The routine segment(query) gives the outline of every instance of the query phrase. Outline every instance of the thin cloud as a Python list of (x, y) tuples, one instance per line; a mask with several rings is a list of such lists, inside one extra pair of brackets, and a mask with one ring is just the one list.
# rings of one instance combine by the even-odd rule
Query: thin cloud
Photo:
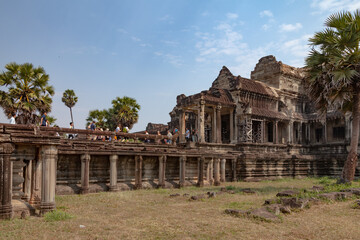
[(160, 52), (154, 52), (155, 55), (162, 58), (164, 62), (168, 63), (176, 67), (179, 67), (183, 65), (183, 62), (181, 56), (171, 54)]
[(141, 40), (141, 39), (134, 36), (132, 36), (131, 39), (136, 42), (140, 42)]
[(116, 29), (117, 32), (124, 34), (128, 34), (128, 33), (125, 29), (121, 28)]
[(272, 18), (273, 17), (273, 13), (269, 10), (265, 10), (259, 13), (260, 17), (267, 17)]
[(173, 17), (168, 14), (158, 19), (161, 21), (166, 22), (170, 24), (171, 24), (175, 21), (173, 21)]
[(232, 13), (227, 13), (227, 15), (226, 15), (228, 19), (229, 19), (233, 20), (238, 18), (238, 14)]
[(313, 0), (311, 4), (312, 8), (316, 9), (315, 14), (326, 12), (337, 12), (342, 10), (353, 11), (360, 9), (360, 1), (358, 0)]
[[(299, 38), (294, 39), (287, 41), (286, 41), (281, 44), (280, 51), (287, 54), (290, 54), (296, 57), (304, 59), (307, 55), (310, 49), (310, 48), (308, 44), (308, 39), (312, 36), (307, 34), (308, 35), (304, 35)], [(297, 62), (300, 62), (298, 59)]]
[(295, 24), (284, 24), (280, 25), (280, 32), (289, 32), (297, 30), (302, 28), (302, 24), (301, 23), (297, 23)]

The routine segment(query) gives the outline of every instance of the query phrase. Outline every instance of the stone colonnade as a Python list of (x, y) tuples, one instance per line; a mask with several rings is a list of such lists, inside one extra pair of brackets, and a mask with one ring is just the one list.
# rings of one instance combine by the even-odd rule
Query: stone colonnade
[[(215, 158), (209, 157), (197, 157), (197, 186), (201, 187), (204, 186), (204, 172), (206, 169), (206, 180), (212, 185), (219, 186), (221, 182), (226, 182), (226, 161), (230, 159), (232, 168), (231, 171), (232, 181), (236, 181), (236, 159)], [(91, 155), (87, 153), (81, 156), (81, 193), (85, 194), (89, 192), (89, 180)], [(117, 163), (119, 156), (115, 154), (109, 156), (110, 166), (109, 173), (110, 171), (110, 178), (109, 191), (118, 191), (117, 182)], [(142, 189), (142, 177), (143, 155), (134, 155), (135, 161), (135, 189)], [(168, 156), (166, 155), (158, 155), (159, 167), (158, 187), (165, 188), (166, 172), (166, 164)], [(179, 187), (184, 187), (186, 184), (186, 176), (187, 156), (182, 155), (178, 157), (179, 159)]]
[[(44, 214), (49, 211), (55, 209), (56, 166), (57, 165), (58, 151), (56, 145), (43, 145), (34, 160), (30, 160), (25, 170), (24, 195), (24, 199), (40, 209), (40, 214)], [(14, 159), (12, 155), (15, 149), (14, 145), (10, 143), (0, 144), (0, 219), (8, 219), (12, 217), (12, 185), (13, 173), (12, 168)]]
[[(229, 136), (232, 143), (236, 142), (237, 136), (235, 132), (236, 128), (234, 125), (234, 108), (224, 108), (226, 110), (222, 111), (223, 107), (221, 104), (213, 105), (206, 105), (206, 102), (204, 100), (200, 100), (198, 109), (196, 110), (198, 115), (197, 120), (196, 127), (198, 131), (199, 141), (201, 143), (205, 143), (205, 106), (213, 108), (212, 117), (212, 131), (211, 138), (213, 143), (222, 143), (222, 137), (221, 128), (222, 130), (221, 121), (221, 117), (223, 112), (229, 113), (229, 126), (230, 132)], [(180, 142), (185, 142), (185, 128), (186, 124), (185, 115), (186, 110), (181, 108), (179, 119), (179, 129), (180, 137), (179, 135)]]

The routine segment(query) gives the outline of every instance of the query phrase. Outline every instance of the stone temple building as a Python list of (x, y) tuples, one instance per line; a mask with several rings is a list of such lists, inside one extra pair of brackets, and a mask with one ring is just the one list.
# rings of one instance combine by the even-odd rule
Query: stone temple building
[(326, 116), (319, 116), (307, 95), (304, 86), (305, 72), (303, 68), (297, 68), (284, 64), (273, 56), (267, 56), (260, 59), (251, 73), (250, 79), (239, 76), (235, 76), (224, 66), (208, 90), (189, 96), (181, 95), (177, 96), (177, 104), (170, 114), (171, 118), (170, 128), (179, 127), (182, 142), (184, 138), (185, 129), (197, 130), (200, 143), (239, 143), (243, 142), (283, 144), (299, 144), (303, 145), (323, 143), (348, 142), (350, 137), (351, 117), (336, 111), (329, 111)]

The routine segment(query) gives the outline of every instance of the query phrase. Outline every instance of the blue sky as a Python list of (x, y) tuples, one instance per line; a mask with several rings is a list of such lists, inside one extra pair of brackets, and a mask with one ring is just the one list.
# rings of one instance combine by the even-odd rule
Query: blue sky
[[(340, 10), (348, 10), (353, 11), (360, 8), (360, 2), (349, 0), (285, 0), (281, 1), (205, 0), (131, 0), (127, 1), (73, 0), (52, 1), (0, 0), (0, 71), (9, 62), (25, 63), (30, 62), (37, 66), (43, 66), (50, 77), (50, 84), (54, 86), (56, 93), (53, 99), (53, 109), (50, 114), (57, 118), (57, 124), (62, 127), (67, 127), (70, 120), (69, 110), (60, 100), (65, 89), (73, 89), (80, 99), (73, 109), (76, 128), (84, 128), (89, 110), (110, 108), (112, 98), (126, 96), (135, 98), (141, 106), (139, 121), (132, 131), (144, 130), (148, 122), (163, 123), (170, 121), (169, 113), (176, 104), (176, 96), (180, 94), (190, 95), (209, 88), (223, 65), (227, 66), (233, 74), (248, 77), (259, 59), (266, 55), (273, 55), (279, 60), (290, 65), (301, 67), (308, 50), (307, 41), (310, 36), (323, 28), (323, 22), (330, 14)], [(0, 121), (7, 123), (7, 119), (1, 112)]]

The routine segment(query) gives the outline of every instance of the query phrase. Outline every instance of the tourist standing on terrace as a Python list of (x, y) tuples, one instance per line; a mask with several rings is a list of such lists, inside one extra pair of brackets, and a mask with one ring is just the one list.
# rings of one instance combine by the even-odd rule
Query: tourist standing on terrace
[(186, 128), (185, 136), (186, 140), (187, 143), (190, 139), (190, 132), (188, 128)]
[[(121, 132), (120, 124), (119, 123), (115, 130), (115, 134), (119, 133), (120, 132)], [(119, 139), (120, 141), (120, 136), (117, 136), (115, 135), (114, 139), (116, 140)]]
[[(74, 135), (73, 134), (69, 134), (68, 137), (70, 139), (74, 139)], [(69, 128), (72, 129), (73, 129), (73, 122), (70, 122), (70, 124)]]
[(10, 124), (16, 124), (16, 119), (15, 121), (16, 116), (17, 115), (13, 113), (11, 116), (10, 120)]
[[(96, 129), (96, 126), (95, 121), (91, 121), (93, 122), (88, 126), (88, 130), (89, 129), (93, 131), (97, 130)], [(91, 141), (92, 140), (96, 140), (97, 136), (96, 138), (96, 134), (95, 136), (90, 136)]]
[(168, 130), (167, 137), (168, 137), (167, 144), (172, 144), (172, 139), (173, 135), (171, 134), (170, 130)]
[(47, 117), (47, 112), (44, 112), (44, 113), (41, 118), (40, 123), (41, 126), (48, 126), (49, 124), (49, 123), (46, 117)]
[(161, 137), (160, 131), (157, 131), (157, 132), (158, 139), (156, 141), (159, 145), (161, 142), (161, 140), (160, 135)]
[[(150, 143), (150, 139), (146, 138), (145, 139), (145, 143)], [(150, 134), (145, 130), (145, 134), (148, 135)]]

